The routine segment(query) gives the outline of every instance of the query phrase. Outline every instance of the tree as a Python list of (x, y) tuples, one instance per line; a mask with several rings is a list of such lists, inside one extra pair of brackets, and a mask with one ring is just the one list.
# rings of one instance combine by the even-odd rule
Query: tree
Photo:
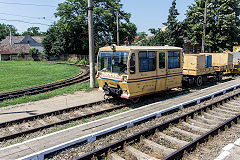
[(52, 25), (48, 30), (45, 37), (42, 42), (42, 44), (46, 54), (49, 55), (56, 55), (58, 56), (62, 54), (67, 53), (67, 45), (66, 40), (63, 33), (62, 33), (57, 25)]
[(215, 15), (216, 20), (215, 27), (215, 34), (215, 40), (216, 40), (215, 44), (216, 48), (214, 47), (215, 50), (222, 51), (226, 48), (230, 50), (232, 50), (233, 46), (236, 45), (240, 44), (240, 16), (240, 1), (238, 0), (219, 0), (215, 7), (217, 11)]
[[(209, 4), (207, 8), (207, 18), (206, 39), (205, 48), (211, 52), (217, 52), (225, 50), (225, 48), (232, 50), (232, 46), (235, 45), (240, 44), (239, 39), (240, 41), (240, 22), (239, 18), (240, 12), (240, 0), (209, 0)], [(204, 11), (205, 5), (206, 0), (195, 0), (195, 3), (190, 6), (186, 14), (186, 18), (185, 22), (186, 28), (186, 38), (190, 40), (192, 45), (201, 45), (202, 41)]]
[(140, 41), (141, 42), (140, 45), (161, 46), (166, 45), (182, 47), (184, 42), (183, 39), (183, 34), (182, 23), (178, 22), (177, 19), (176, 19), (179, 14), (176, 8), (176, 0), (173, 0), (172, 5), (169, 10), (169, 12), (168, 19), (166, 23), (162, 23), (166, 26), (166, 30), (164, 32), (161, 28), (155, 29), (149, 29), (149, 31), (154, 35), (147, 39), (146, 37), (138, 38)]
[(41, 36), (45, 33), (40, 32), (40, 28), (38, 27), (31, 27), (26, 30), (28, 31), (23, 32), (22, 35), (24, 36), (28, 35), (33, 36)]
[(153, 36), (149, 36), (149, 38), (145, 32), (138, 33), (138, 37), (136, 41), (136, 45), (145, 46), (161, 46), (166, 45), (165, 39), (166, 33), (167, 32), (160, 30), (162, 29), (151, 29), (153, 28), (149, 29), (149, 30)]
[(159, 29), (155, 30), (157, 29), (149, 29), (151, 33), (151, 34), (155, 35), (149, 39), (149, 41), (150, 45), (155, 46), (163, 46), (167, 44), (166, 40), (167, 34), (167, 32), (166, 31), (162, 31), (159, 27)]
[[(64, 2), (59, 4), (55, 16), (60, 18), (58, 22), (50, 28), (46, 35), (46, 39), (44, 43), (47, 48), (44, 50), (52, 55), (54, 50), (57, 51), (56, 54), (69, 53), (78, 53), (82, 50), (88, 50), (88, 28), (87, 5), (87, 1), (83, 0), (67, 0)], [(120, 43), (123, 44), (126, 39), (132, 42), (136, 34), (136, 26), (129, 21), (131, 14), (127, 13), (122, 10), (122, 4), (120, 4), (120, 0), (95, 0), (93, 5), (94, 21), (95, 42), (96, 47), (100, 47), (105, 45), (110, 42), (116, 42), (116, 10), (118, 10), (120, 23), (119, 27), (120, 31)], [(50, 49), (46, 41), (50, 40), (51, 44), (53, 45), (57, 44)], [(53, 38), (49, 38), (52, 36), (57, 36), (56, 40)], [(50, 29), (53, 32), (57, 33), (51, 33)]]
[[(166, 44), (171, 46), (175, 46), (182, 47), (184, 42), (183, 39), (183, 34), (182, 29), (181, 25), (182, 26), (180, 22), (178, 22), (177, 17), (179, 14), (176, 8), (176, 0), (173, 0), (172, 5), (169, 10), (169, 13), (168, 18), (166, 23), (162, 23), (168, 28), (166, 28), (165, 39)], [(160, 31), (159, 33), (161, 33)]]
[(19, 35), (17, 32), (17, 30), (13, 25), (3, 24), (0, 23), (0, 40), (5, 39), (7, 35), (8, 37), (10, 34), (10, 29), (11, 31), (13, 36), (18, 35)]

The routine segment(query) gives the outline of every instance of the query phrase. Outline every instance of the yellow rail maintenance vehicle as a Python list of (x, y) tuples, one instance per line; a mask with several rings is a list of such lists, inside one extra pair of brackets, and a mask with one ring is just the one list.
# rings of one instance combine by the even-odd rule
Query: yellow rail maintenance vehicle
[(99, 85), (99, 90), (105, 93), (106, 96), (120, 97), (130, 99), (154, 93), (159, 92), (173, 88), (182, 86), (182, 59), (183, 57), (182, 52), (182, 48), (169, 46), (122, 46), (110, 45), (112, 46), (103, 47), (99, 49), (98, 58), (98, 68), (97, 77)]
[(227, 73), (234, 74), (240, 74), (240, 52), (230, 52), (228, 53), (233, 55), (233, 68), (231, 69), (227, 69)]

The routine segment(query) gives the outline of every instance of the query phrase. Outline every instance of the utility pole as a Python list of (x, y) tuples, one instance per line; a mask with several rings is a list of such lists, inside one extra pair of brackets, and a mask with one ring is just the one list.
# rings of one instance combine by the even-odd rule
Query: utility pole
[(94, 57), (95, 59), (94, 52), (94, 43), (93, 26), (93, 18), (92, 20), (93, 14), (93, 9), (92, 0), (88, 0), (88, 25), (89, 41), (89, 55), (90, 71), (90, 87), (93, 88), (95, 87), (95, 64)]
[(205, 39), (206, 33), (207, 21), (206, 20), (207, 14), (208, 0), (206, 0), (205, 4), (204, 17), (203, 30), (202, 41), (202, 45), (201, 52), (204, 53), (205, 51)]
[(117, 46), (119, 46), (119, 21), (118, 8), (116, 11), (116, 17), (117, 31)]

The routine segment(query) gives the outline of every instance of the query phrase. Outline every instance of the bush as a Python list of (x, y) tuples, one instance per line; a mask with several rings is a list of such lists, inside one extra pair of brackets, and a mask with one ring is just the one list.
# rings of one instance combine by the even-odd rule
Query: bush
[(18, 57), (22, 57), (23, 58), (25, 54), (23, 51), (20, 51), (17, 55)]
[(29, 53), (33, 58), (33, 56), (37, 56), (39, 54), (39, 50), (35, 48), (31, 48), (29, 51)]
[(82, 65), (89, 65), (89, 61), (83, 59), (78, 62), (78, 63)]

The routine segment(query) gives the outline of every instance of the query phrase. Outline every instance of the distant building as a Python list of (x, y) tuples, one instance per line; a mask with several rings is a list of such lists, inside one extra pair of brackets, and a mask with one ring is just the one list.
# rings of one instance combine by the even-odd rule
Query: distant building
[(190, 53), (191, 54), (196, 53), (200, 53), (201, 51), (201, 46), (199, 45), (193, 45), (191, 44), (191, 40), (185, 39), (184, 38), (184, 43), (183, 50), (184, 48), (184, 53)]
[(29, 50), (32, 48), (36, 48), (41, 53), (43, 53), (42, 41), (44, 37), (38, 36), (31, 36), (27, 35), (29, 36), (11, 36), (13, 37), (8, 36), (3, 40), (0, 43), (0, 60), (11, 60), (11, 56), (15, 56), (20, 52), (24, 52), (25, 54), (29, 54)]

